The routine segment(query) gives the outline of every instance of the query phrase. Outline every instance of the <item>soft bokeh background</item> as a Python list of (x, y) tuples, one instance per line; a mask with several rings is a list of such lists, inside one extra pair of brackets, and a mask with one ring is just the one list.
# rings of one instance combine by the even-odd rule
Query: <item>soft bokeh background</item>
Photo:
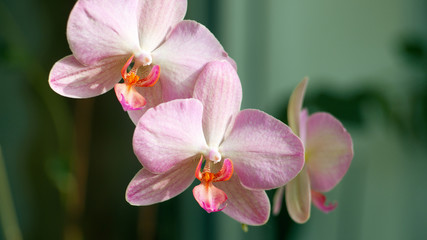
[(289, 239), (427, 239), (427, 233), (427, 111), (427, 2), (423, 0), (359, 0), (355, 1), (319, 0), (190, 0), (186, 18), (196, 20), (204, 24), (214, 33), (237, 63), (244, 91), (243, 108), (258, 108), (286, 121), (286, 107), (291, 91), (303, 77), (310, 76), (305, 105), (310, 112), (328, 111), (341, 120), (353, 137), (355, 156), (348, 173), (338, 187), (327, 194), (329, 199), (339, 201), (338, 209), (326, 215), (313, 208), (311, 219), (304, 225), (292, 223), (285, 210), (262, 227), (250, 227), (248, 233), (242, 232), (240, 224), (221, 213), (206, 214), (197, 204), (189, 190), (169, 201), (147, 207), (133, 207), (126, 202), (124, 196), (127, 184), (141, 166), (132, 152), (131, 140), (134, 126), (120, 107), (112, 91), (93, 99), (74, 100), (57, 95), (49, 87), (47, 81), (51, 65), (69, 53), (65, 32), (68, 15), (75, 1), (37, 0), (0, 0), (0, 144), (3, 157), (0, 163), (0, 239), (19, 239), (19, 232), (26, 239)]

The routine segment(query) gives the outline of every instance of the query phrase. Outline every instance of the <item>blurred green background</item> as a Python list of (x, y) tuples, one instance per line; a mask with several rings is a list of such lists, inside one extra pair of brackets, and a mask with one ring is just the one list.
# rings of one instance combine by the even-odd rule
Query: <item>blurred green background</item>
[(148, 207), (132, 207), (124, 199), (127, 184), (141, 167), (133, 153), (131, 143), (134, 126), (119, 105), (112, 91), (93, 99), (70, 99), (57, 95), (49, 88), (47, 80), (50, 69), (55, 62), (70, 53), (65, 34), (67, 19), (75, 1), (37, 0), (0, 0), (0, 144), (3, 158), (0, 164), (0, 239), (54, 239), (325, 239), (427, 239), (427, 233), (427, 88), (427, 2), (423, 0), (365, 0), (351, 1), (327, 0), (189, 0), (186, 18), (200, 21), (213, 32), (237, 63), (244, 93), (243, 108), (258, 108), (286, 122), (286, 107), (291, 91), (304, 76), (310, 77), (305, 103), (310, 112), (327, 111), (340, 119), (353, 137), (355, 156), (347, 174), (339, 185), (327, 195), (330, 200), (337, 200), (339, 204), (335, 211), (325, 215), (313, 207), (311, 219), (304, 225), (292, 223), (285, 209), (262, 227), (249, 227), (249, 233), (242, 232), (240, 224), (221, 213), (208, 214), (198, 206), (189, 189), (174, 199)]

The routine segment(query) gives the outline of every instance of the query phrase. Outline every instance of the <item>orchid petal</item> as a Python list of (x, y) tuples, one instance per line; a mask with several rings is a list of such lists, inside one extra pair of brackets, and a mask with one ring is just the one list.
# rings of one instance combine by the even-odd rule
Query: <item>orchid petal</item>
[(235, 171), (239, 177), (242, 184), (246, 187), (253, 189), (270, 189), (279, 187), (284, 185), (298, 174), (302, 169), (304, 162), (304, 150), (303, 145), (299, 138), (292, 133), (291, 129), (283, 123), (262, 111), (251, 109), (240, 111), (236, 117), (233, 125), (229, 134), (222, 144), (219, 149), (223, 156), (232, 159)]
[(339, 121), (331, 115), (327, 113), (315, 113), (308, 118), (307, 123), (306, 156), (306, 162), (311, 181), (312, 189), (321, 192), (326, 192), (332, 189), (343, 178), (349, 167), (353, 157), (353, 149), (352, 140), (350, 135)]
[(115, 85), (114, 89), (117, 97), (122, 106), (124, 111), (140, 110), (141, 109), (146, 105), (146, 101), (144, 97), (136, 91), (135, 87), (130, 86), (130, 87), (123, 83), (119, 83)]
[(138, 24), (137, 13), (141, 11), (138, 8), (138, 1), (133, 1), (119, 0), (115, 1), (93, 0), (78, 0), (71, 12), (67, 26), (67, 38), (71, 49), (75, 57), (82, 63), (86, 65), (91, 65), (105, 58), (122, 55), (128, 56), (140, 50), (138, 34)]
[(306, 168), (304, 168), (296, 178), (289, 182), (286, 186), (286, 190), (285, 194), (286, 202), (287, 209), (290, 216), (295, 222), (300, 223), (304, 223), (308, 220), (310, 216), (311, 203), (310, 184), (310, 180)]
[(288, 122), (289, 126), (297, 136), (301, 136), (300, 133), (300, 119), (299, 119), (305, 92), (308, 81), (308, 78), (304, 78), (294, 90), (290, 98), (288, 106)]
[(100, 95), (113, 88), (115, 84), (119, 82), (121, 78), (120, 71), (121, 65), (125, 62), (125, 58), (109, 58), (97, 63), (96, 65), (86, 66), (82, 65), (74, 56), (69, 55), (55, 63), (49, 75), (49, 84), (52, 89), (59, 94), (67, 97), (80, 98), (86, 98)]
[(222, 212), (223, 212), (232, 218), (244, 224), (253, 225), (263, 225), (268, 221), (270, 213), (270, 203), (267, 194), (262, 190), (250, 190), (242, 186), (237, 176), (233, 175), (229, 181), (223, 182), (219, 182), (215, 183), (217, 187), (223, 190), (227, 194), (228, 198), (227, 205)]
[(138, 9), (140, 12), (139, 21), (139, 39), (143, 49), (150, 52), (157, 48), (159, 44), (163, 42), (165, 38), (174, 26), (184, 18), (187, 8), (187, 0), (141, 0)]
[(202, 121), (203, 107), (199, 100), (193, 99), (184, 99), (182, 100), (176, 100), (164, 103), (148, 110), (140, 119), (134, 133), (133, 142), (134, 152), (143, 166), (153, 173), (164, 173), (173, 167), (173, 166), (194, 156), (198, 153), (208, 151), (202, 130)]
[(204, 26), (194, 21), (184, 20), (177, 25), (163, 44), (157, 49), (152, 52), (153, 59), (153, 63), (161, 66), (162, 73), (160, 79), (163, 85), (163, 91), (165, 95), (165, 101), (181, 98), (187, 98), (192, 97), (194, 87), (197, 77), (205, 64), (211, 61), (225, 59), (231, 63), (235, 67), (234, 61), (229, 57), (213, 34)]
[(209, 213), (213, 212), (217, 212), (223, 210), (226, 206), (227, 196), (224, 191), (216, 187), (211, 183), (202, 183), (193, 188), (193, 193), (194, 197), (201, 207)]
[(336, 202), (334, 203), (328, 203), (330, 204), (326, 205), (326, 198), (322, 193), (311, 190), (312, 201), (313, 203), (317, 208), (325, 213), (328, 213), (336, 208), (337, 204)]
[(173, 168), (169, 171), (163, 174), (155, 174), (150, 172), (144, 168), (139, 171), (131, 181), (128, 186), (126, 192), (126, 199), (131, 205), (143, 206), (165, 201), (174, 197), (181, 193), (190, 186), (194, 179), (193, 171), (196, 166), (196, 161), (188, 161), (181, 165)]
[(203, 124), (203, 128), (207, 143), (210, 147), (218, 147), (223, 138), (227, 128), (231, 121), (233, 116), (239, 111), (242, 97), (242, 90), (239, 78), (235, 70), (231, 64), (225, 61), (215, 61), (207, 64), (199, 76), (195, 87), (194, 98), (198, 99), (202, 102), (204, 107)]
[(275, 192), (273, 199), (273, 213), (274, 215), (278, 215), (280, 213), (283, 200), (285, 190), (285, 186), (281, 186), (283, 187), (278, 188)]

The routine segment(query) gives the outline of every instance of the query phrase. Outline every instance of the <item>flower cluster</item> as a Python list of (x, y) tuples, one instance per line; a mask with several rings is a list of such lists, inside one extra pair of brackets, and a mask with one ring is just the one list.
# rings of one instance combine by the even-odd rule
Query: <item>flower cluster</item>
[(235, 64), (212, 33), (204, 26), (194, 21), (183, 20), (187, 7), (187, 0), (78, 0), (71, 12), (67, 27), (67, 37), (72, 53), (54, 64), (49, 77), (49, 83), (52, 89), (63, 96), (78, 98), (85, 98), (100, 95), (114, 88), (117, 99), (136, 126), (133, 139), (134, 151), (142, 166), (130, 183), (126, 192), (126, 200), (133, 205), (149, 205), (170, 199), (183, 192), (197, 179), (201, 183), (193, 188), (193, 195), (198, 204), (209, 213), (220, 211), (242, 223), (250, 225), (261, 225), (267, 222), (270, 214), (270, 203), (265, 190), (278, 188), (274, 204), (274, 212), (279, 213), (283, 191), (286, 184), (286, 203), (290, 216), (297, 222), (303, 223), (309, 218), (311, 201), (324, 212), (332, 210), (336, 205), (325, 205), (325, 198), (321, 192), (329, 191), (340, 181), (350, 165), (353, 154), (351, 138), (339, 121), (326, 113), (318, 113), (308, 116), (307, 110), (300, 111), (307, 80), (303, 81), (296, 89), (291, 98), (289, 106), (289, 121), (290, 127), (264, 112), (253, 109), (241, 110), (242, 90)]

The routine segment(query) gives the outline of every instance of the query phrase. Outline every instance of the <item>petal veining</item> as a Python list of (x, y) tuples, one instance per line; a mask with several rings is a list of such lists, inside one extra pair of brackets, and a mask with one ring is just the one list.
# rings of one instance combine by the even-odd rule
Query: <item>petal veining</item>
[(187, 98), (192, 97), (194, 87), (196, 80), (202, 69), (210, 61), (225, 59), (235, 66), (234, 61), (227, 55), (222, 46), (212, 33), (204, 26), (194, 21), (184, 20), (177, 24), (163, 44), (157, 49), (152, 52), (153, 59), (153, 63), (161, 66), (162, 70), (162, 74), (160, 80), (163, 86), (163, 92), (165, 96), (165, 101), (181, 98)]
[(71, 12), (67, 26), (67, 38), (71, 49), (76, 58), (82, 63), (86, 65), (91, 65), (106, 58), (123, 55), (129, 55), (140, 50), (137, 25), (138, 1), (134, 1), (118, 0), (114, 1), (94, 0), (78, 0)]
[(141, 169), (130, 182), (126, 191), (126, 199), (131, 205), (143, 206), (165, 201), (176, 196), (189, 187), (194, 180), (192, 173), (196, 165), (196, 161), (188, 161), (173, 168), (169, 171), (163, 174), (155, 174), (150, 172), (146, 169)]
[(74, 56), (69, 55), (55, 63), (51, 70), (49, 77), (49, 84), (52, 89), (59, 94), (67, 97), (78, 98), (86, 98), (100, 95), (113, 88), (115, 84), (119, 82), (121, 78), (120, 73), (120, 69), (126, 60), (122, 57), (109, 58), (97, 63), (97, 64), (89, 66), (82, 65)]
[(208, 148), (205, 141), (202, 129), (202, 121), (203, 107), (199, 100), (193, 99), (182, 99), (163, 103), (155, 107), (148, 110), (140, 119), (134, 133), (133, 142), (134, 152), (143, 166), (153, 173), (162, 173), (167, 171), (178, 163), (184, 161), (202, 152), (205, 152)]
[(304, 149), (301, 141), (291, 130), (288, 126), (271, 116), (261, 111), (252, 109), (247, 109), (238, 113), (231, 128), (230, 132), (221, 145), (219, 149), (223, 157), (232, 159), (234, 164), (234, 168), (242, 184), (246, 187), (253, 189), (269, 189), (281, 187), (297, 175), (302, 169), (304, 162)]
[(163, 41), (164, 43), (166, 37), (177, 23), (178, 23), (184, 18), (187, 8), (187, 0), (140, 0), (138, 7), (139, 12), (138, 20), (139, 40), (142, 48), (150, 52), (157, 48)]
[(227, 127), (229, 126), (233, 116), (239, 112), (242, 96), (242, 90), (239, 78), (235, 70), (231, 64), (226, 61), (215, 61), (207, 64), (199, 76), (194, 91), (194, 98), (198, 99), (202, 102), (204, 107), (203, 122), (203, 128), (207, 143), (210, 147), (218, 147), (224, 137)]

